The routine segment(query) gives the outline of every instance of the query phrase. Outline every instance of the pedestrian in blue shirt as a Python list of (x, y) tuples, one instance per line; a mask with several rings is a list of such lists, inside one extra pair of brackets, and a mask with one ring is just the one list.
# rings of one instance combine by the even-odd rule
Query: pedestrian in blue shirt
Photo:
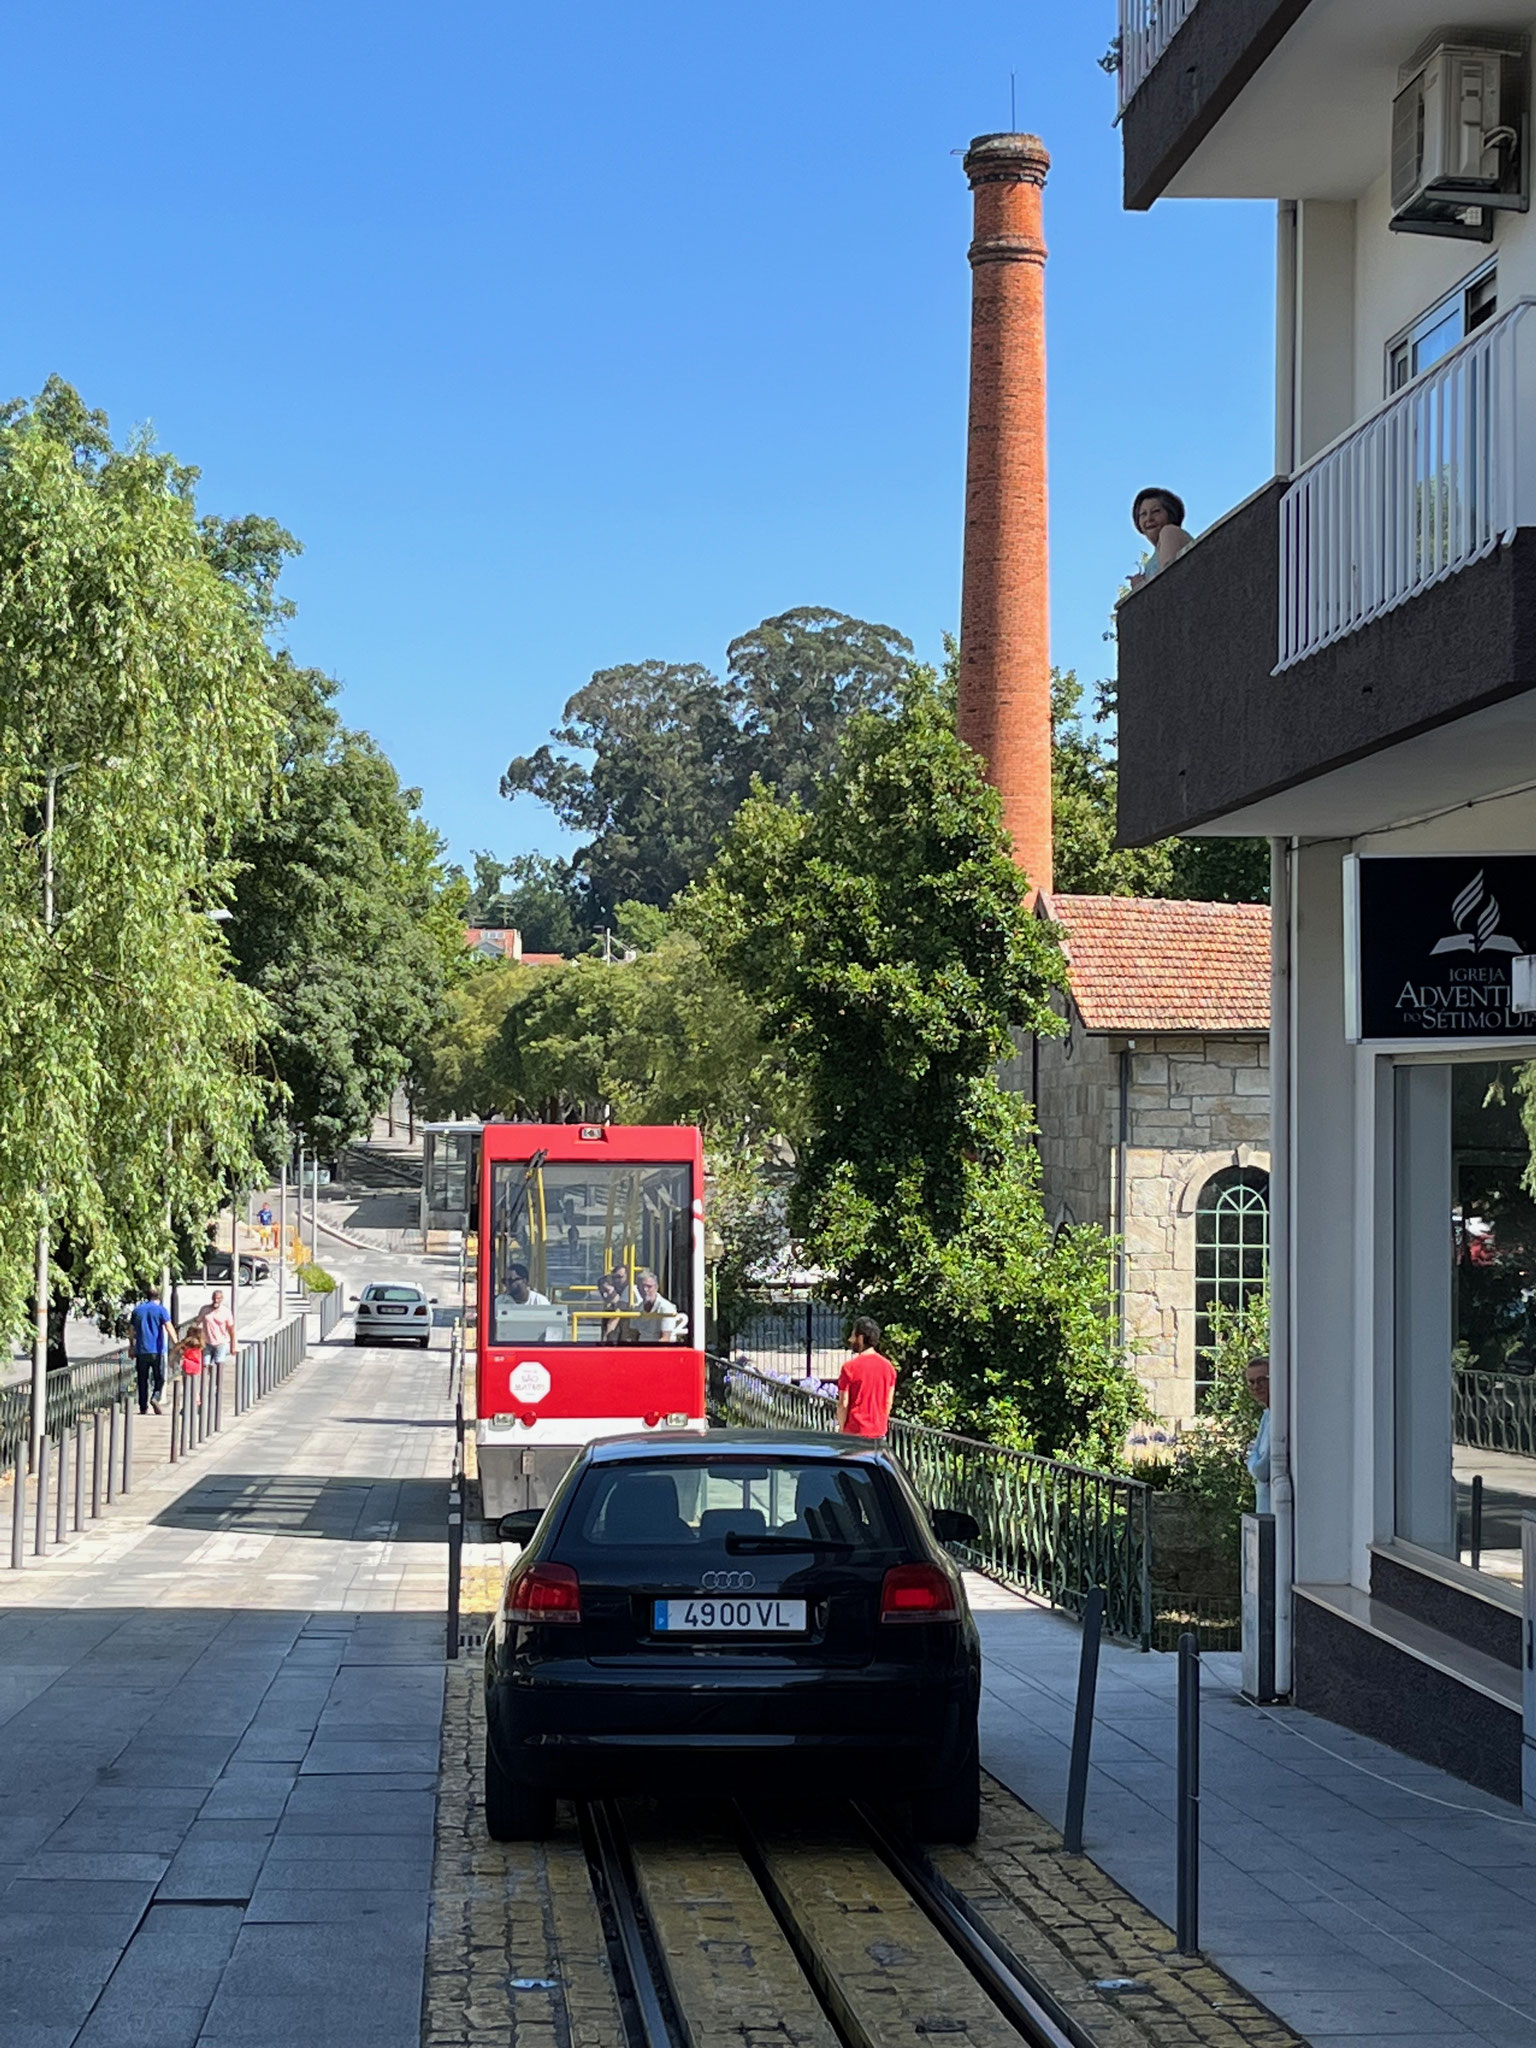
[(162, 1413), (161, 1400), (164, 1390), (168, 1346), (177, 1342), (177, 1333), (157, 1289), (149, 1289), (135, 1307), (130, 1316), (130, 1345), (135, 1359), (139, 1414), (146, 1415), (151, 1407), (157, 1415)]

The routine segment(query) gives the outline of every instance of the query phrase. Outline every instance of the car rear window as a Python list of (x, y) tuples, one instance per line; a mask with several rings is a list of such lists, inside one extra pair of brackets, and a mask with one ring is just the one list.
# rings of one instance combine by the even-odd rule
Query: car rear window
[(798, 1461), (747, 1465), (737, 1460), (698, 1463), (669, 1460), (663, 1465), (593, 1466), (579, 1483), (553, 1554), (562, 1558), (587, 1553), (600, 1558), (628, 1548), (727, 1554), (726, 1537), (812, 1538), (862, 1555), (903, 1550), (908, 1542), (885, 1475), (869, 1467)]
[(416, 1303), (423, 1298), (419, 1289), (401, 1286), (376, 1286), (367, 1290), (368, 1298), (374, 1301), (392, 1303)]

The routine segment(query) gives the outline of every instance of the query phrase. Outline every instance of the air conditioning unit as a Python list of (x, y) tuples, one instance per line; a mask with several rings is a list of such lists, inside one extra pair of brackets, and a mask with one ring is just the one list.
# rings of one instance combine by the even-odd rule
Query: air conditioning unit
[(1391, 172), (1392, 229), (1490, 241), (1495, 209), (1527, 210), (1527, 64), (1525, 48), (1506, 39), (1484, 44), (1464, 37), (1458, 42), (1439, 40), (1424, 47), (1401, 73), (1393, 108)]

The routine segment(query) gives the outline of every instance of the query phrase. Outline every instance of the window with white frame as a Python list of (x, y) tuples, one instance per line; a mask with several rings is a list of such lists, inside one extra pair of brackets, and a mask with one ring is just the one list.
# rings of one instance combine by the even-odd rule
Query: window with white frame
[(1424, 313), (1388, 343), (1386, 354), (1386, 389), (1388, 396), (1428, 369), (1497, 312), (1497, 272), (1496, 259), (1483, 264), (1451, 292)]

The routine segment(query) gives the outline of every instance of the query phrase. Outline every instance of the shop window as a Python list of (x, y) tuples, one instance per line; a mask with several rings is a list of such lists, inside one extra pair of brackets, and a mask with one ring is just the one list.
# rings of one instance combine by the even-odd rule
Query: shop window
[(1395, 1078), (1395, 1525), (1398, 1536), (1512, 1581), (1520, 1576), (1520, 1517), (1536, 1510), (1536, 1175), (1530, 1131), (1536, 1123), (1536, 1066), (1513, 1060), (1400, 1065)]
[(1205, 1407), (1212, 1382), (1213, 1314), (1217, 1309), (1239, 1310), (1264, 1286), (1268, 1265), (1269, 1233), (1269, 1174), (1261, 1169), (1232, 1167), (1214, 1174), (1202, 1187), (1196, 1207), (1195, 1299), (1196, 1321), (1195, 1393), (1197, 1410)]

